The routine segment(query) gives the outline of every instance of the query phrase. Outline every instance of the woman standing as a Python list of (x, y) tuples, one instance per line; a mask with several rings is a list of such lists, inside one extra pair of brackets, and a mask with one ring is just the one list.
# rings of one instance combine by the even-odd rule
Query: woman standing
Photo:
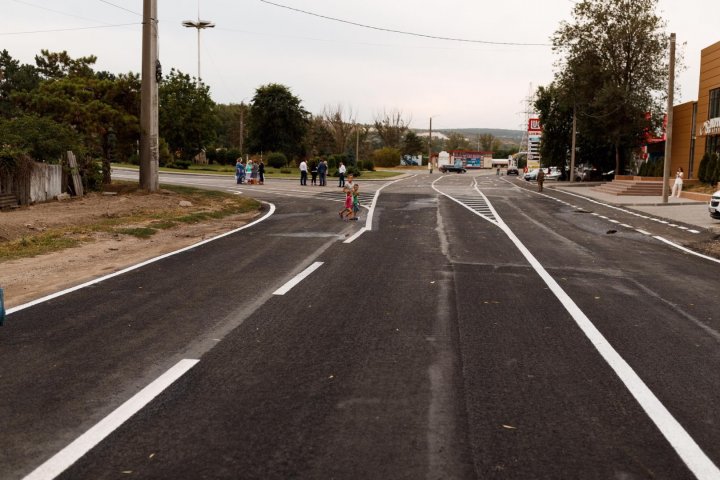
[(264, 161), (261, 159), (259, 163), (258, 169), (259, 179), (259, 184), (262, 185), (264, 184), (264, 178), (265, 168)]
[(251, 179), (253, 184), (258, 184), (258, 170), (259, 164), (255, 161), (252, 166), (251, 173)]
[(675, 181), (672, 187), (672, 191), (671, 196), (675, 196), (675, 197), (679, 198), (682, 190), (683, 182), (683, 178), (684, 172), (682, 167), (679, 167), (676, 173)]
[(246, 169), (246, 176), (248, 180), (248, 183), (251, 184), (253, 183), (252, 178), (252, 172), (253, 162), (252, 160), (248, 160), (246, 164), (245, 171)]

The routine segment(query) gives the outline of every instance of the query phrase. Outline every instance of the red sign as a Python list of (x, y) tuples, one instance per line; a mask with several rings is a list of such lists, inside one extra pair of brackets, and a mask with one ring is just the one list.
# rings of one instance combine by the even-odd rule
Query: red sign
[(530, 118), (528, 122), (528, 132), (541, 132), (542, 130), (540, 123), (540, 119), (538, 118)]

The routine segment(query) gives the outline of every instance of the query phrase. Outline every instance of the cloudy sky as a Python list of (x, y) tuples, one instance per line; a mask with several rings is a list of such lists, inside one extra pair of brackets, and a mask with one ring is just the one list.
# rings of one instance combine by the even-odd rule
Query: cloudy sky
[[(216, 102), (233, 103), (250, 100), (258, 86), (273, 82), (288, 85), (310, 112), (320, 113), (326, 105), (342, 105), (355, 111), (360, 122), (370, 122), (381, 111), (399, 109), (418, 128), (425, 128), (431, 115), (434, 128), (488, 127), (516, 129), (523, 123), (524, 100), (532, 88), (552, 81), (555, 58), (549, 45), (499, 45), (421, 38), (345, 24), (275, 6), (260, 0), (199, 0), (158, 0), (160, 27), (160, 56), (165, 72), (174, 67), (193, 76), (197, 74), (197, 32), (180, 26), (183, 20), (201, 18), (213, 21), (217, 27), (202, 32), (202, 76)], [(504, 43), (546, 44), (562, 20), (569, 20), (573, 0), (504, 0), (500, 2), (476, 0), (272, 0), (289, 7), (370, 26), (434, 36)], [(13, 57), (30, 64), (41, 49), (66, 50), (73, 56), (97, 55), (97, 68), (115, 72), (140, 71), (142, 0), (0, 0), (0, 49), (7, 49)], [(677, 103), (697, 99), (700, 50), (720, 40), (716, 19), (720, 19), (720, 0), (659, 0), (659, 12), (668, 22), (668, 32), (677, 32), (679, 45), (687, 41), (683, 49), (687, 69), (677, 77), (683, 93)]]

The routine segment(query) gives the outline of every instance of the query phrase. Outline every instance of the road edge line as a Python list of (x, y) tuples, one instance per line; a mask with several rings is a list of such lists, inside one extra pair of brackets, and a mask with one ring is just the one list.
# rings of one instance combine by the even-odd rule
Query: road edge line
[(325, 263), (323, 262), (315, 262), (298, 274), (275, 291), (274, 290), (273, 295), (284, 295), (308, 276)]

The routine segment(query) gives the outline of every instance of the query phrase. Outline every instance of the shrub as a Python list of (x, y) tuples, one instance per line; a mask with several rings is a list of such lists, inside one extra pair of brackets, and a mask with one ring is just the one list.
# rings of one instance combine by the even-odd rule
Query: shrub
[(188, 169), (192, 163), (191, 161), (187, 160), (178, 159), (173, 162), (167, 164), (166, 166), (167, 168), (180, 169)]
[(279, 169), (287, 166), (287, 157), (283, 153), (279, 152), (273, 152), (267, 155), (267, 162), (270, 167)]
[(374, 151), (372, 155), (374, 163), (378, 166), (385, 167), (391, 167), (398, 166), (400, 163), (401, 154), (400, 150), (393, 148), (385, 147)]
[(363, 161), (359, 160), (356, 162), (356, 166), (358, 170), (362, 171), (364, 169), (364, 165)]
[(369, 160), (365, 160), (363, 163), (364, 168), (369, 171), (375, 171), (375, 169), (374, 162)]
[(697, 175), (699, 180), (704, 183), (708, 182), (707, 170), (708, 164), (710, 161), (710, 156), (708, 152), (705, 152), (700, 162)]

